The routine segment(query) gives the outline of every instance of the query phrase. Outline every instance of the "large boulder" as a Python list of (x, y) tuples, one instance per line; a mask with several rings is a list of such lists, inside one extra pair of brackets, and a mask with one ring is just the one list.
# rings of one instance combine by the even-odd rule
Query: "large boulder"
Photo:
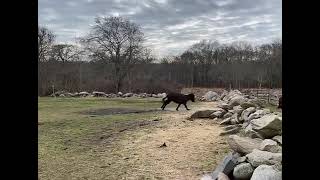
[(277, 163), (281, 163), (282, 161), (282, 153), (274, 153), (265, 151), (257, 150), (259, 149), (254, 149), (252, 152), (246, 155), (247, 159), (247, 160), (253, 167), (257, 167), (260, 165), (264, 164), (269, 165), (273, 165)]
[(229, 153), (217, 167), (211, 175), (212, 179), (216, 180), (221, 172), (227, 175), (229, 175), (237, 164), (237, 159), (241, 156), (237, 153)]
[(256, 105), (251, 102), (247, 101), (244, 102), (239, 105), (244, 109), (246, 109), (252, 107), (256, 107)]
[(158, 97), (161, 98), (165, 98), (167, 94), (165, 93), (158, 93)]
[(258, 133), (264, 138), (271, 138), (277, 135), (281, 135), (282, 133), (282, 117), (272, 114), (268, 114), (260, 118), (252, 120), (250, 123), (252, 127), (252, 130), (256, 131)]
[(246, 102), (249, 103), (256, 105), (254, 106), (257, 107), (263, 107), (264, 103), (263, 101), (257, 98), (253, 98), (255, 99), (250, 99)]
[(276, 170), (274, 167), (267, 165), (259, 165), (254, 171), (250, 180), (282, 180), (282, 175), (281, 171)]
[(230, 179), (227, 175), (222, 172), (221, 171), (218, 175), (217, 180), (230, 180)]
[(132, 97), (133, 95), (133, 93), (126, 93), (121, 96), (123, 97)]
[(259, 150), (271, 152), (276, 153), (280, 151), (281, 151), (281, 147), (279, 146), (278, 146), (277, 142), (274, 141), (270, 139), (266, 139), (262, 141), (260, 145)]
[(244, 131), (245, 135), (251, 138), (257, 138), (264, 139), (263, 136), (262, 136), (257, 132), (252, 129), (252, 125), (249, 123), (250, 124), (246, 126)]
[(252, 119), (257, 119), (263, 116), (271, 113), (269, 109), (260, 109), (258, 110), (253, 113), (249, 115), (248, 120), (249, 121), (254, 120)]
[(238, 125), (227, 125), (229, 126), (225, 126), (224, 129), (226, 131), (233, 129), (237, 127), (241, 128), (240, 127), (242, 126)]
[(106, 97), (107, 95), (103, 92), (93, 91), (92, 94), (94, 97)]
[(231, 124), (231, 117), (229, 117), (225, 119), (218, 124), (222, 125), (227, 125)]
[(221, 94), (219, 99), (222, 100), (223, 100), (224, 97), (228, 95), (228, 91), (224, 90), (223, 91)]
[(77, 96), (84, 97), (91, 95), (87, 92), (84, 91), (77, 94), (79, 95)]
[(122, 92), (118, 92), (117, 94), (118, 96), (122, 96), (124, 94)]
[(243, 111), (244, 109), (239, 105), (237, 106), (235, 106), (233, 107), (234, 113), (238, 113), (240, 115)]
[(233, 98), (237, 96), (242, 96), (242, 93), (238, 90), (230, 90), (232, 91), (228, 92), (229, 93), (225, 95), (222, 99), (224, 101), (228, 102)]
[(196, 112), (191, 115), (191, 118), (209, 118), (212, 113), (217, 112), (214, 110), (200, 110), (202, 111), (198, 111)]
[(214, 101), (218, 100), (219, 96), (216, 92), (210, 91), (208, 91), (202, 98), (202, 100), (209, 101)]
[(241, 116), (244, 121), (248, 121), (249, 119), (249, 115), (255, 112), (256, 110), (256, 108), (254, 107), (250, 107), (242, 111)]
[(223, 117), (224, 119), (232, 116), (234, 114), (230, 112), (228, 112), (224, 114)]
[(282, 136), (275, 136), (271, 139), (273, 140), (280, 144), (281, 146), (282, 144)]
[(227, 111), (231, 109), (232, 109), (229, 104), (222, 102), (224, 103), (219, 104), (217, 107), (221, 108)]
[(233, 177), (237, 179), (250, 179), (250, 178), (252, 175), (254, 171), (254, 170), (250, 163), (243, 163), (239, 164), (234, 168), (233, 173)]
[(221, 118), (225, 113), (225, 111), (217, 111), (213, 113), (208, 117), (212, 119), (213, 119), (217, 117), (217, 118)]
[(230, 119), (231, 124), (236, 124), (241, 123), (241, 120), (239, 119), (239, 115), (240, 114), (236, 113), (231, 116), (231, 121)]
[(251, 153), (254, 149), (258, 149), (259, 148), (262, 141), (263, 140), (257, 139), (253, 139), (246, 137), (241, 137), (237, 135), (231, 135), (228, 137), (228, 141), (227, 141), (231, 149), (241, 154), (246, 154)]
[(237, 106), (241, 104), (242, 104), (248, 100), (244, 97), (239, 95), (238, 95), (236, 96), (231, 99), (230, 98), (229, 105), (232, 107)]
[(219, 135), (222, 136), (226, 135), (235, 134), (239, 132), (241, 128), (236, 126), (237, 127), (235, 127), (232, 129), (226, 130), (220, 133)]

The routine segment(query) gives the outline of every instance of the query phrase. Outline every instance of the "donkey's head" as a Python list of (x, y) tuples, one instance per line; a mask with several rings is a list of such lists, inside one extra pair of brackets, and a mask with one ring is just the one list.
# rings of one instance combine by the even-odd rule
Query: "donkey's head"
[(188, 94), (189, 99), (193, 102), (195, 102), (195, 96), (192, 92), (191, 94)]

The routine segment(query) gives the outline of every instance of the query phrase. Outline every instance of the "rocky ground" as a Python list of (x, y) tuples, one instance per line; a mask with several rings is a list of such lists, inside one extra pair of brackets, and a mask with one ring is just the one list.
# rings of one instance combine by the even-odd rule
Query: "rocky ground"
[(208, 101), (216, 101), (218, 104), (218, 108), (214, 108), (198, 111), (191, 115), (189, 119), (209, 118), (220, 123), (220, 125), (224, 127), (224, 131), (219, 134), (223, 136), (229, 135), (227, 139), (230, 147), (234, 152), (225, 157), (221, 163), (214, 172), (203, 177), (203, 179), (219, 180), (234, 179), (246, 179), (257, 180), (270, 179), (275, 180), (282, 179), (281, 173), (282, 169), (282, 115), (281, 111), (273, 112), (269, 109), (262, 107), (265, 105), (261, 101), (253, 96), (246, 95), (237, 90), (233, 90), (229, 92), (225, 91), (220, 94), (215, 92), (210, 91), (203, 96), (201, 100)]

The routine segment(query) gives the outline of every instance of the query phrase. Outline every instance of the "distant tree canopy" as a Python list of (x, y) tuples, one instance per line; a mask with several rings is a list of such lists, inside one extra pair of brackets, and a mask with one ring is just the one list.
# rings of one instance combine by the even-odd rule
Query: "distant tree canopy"
[(193, 45), (177, 56), (166, 56), (156, 61), (149, 48), (143, 46), (144, 37), (140, 27), (127, 19), (120, 17), (95, 18), (95, 24), (87, 35), (80, 39), (81, 46), (54, 43), (55, 35), (45, 27), (39, 27), (38, 36), (39, 55), (38, 59), (39, 63), (38, 70), (39, 75), (38, 82), (39, 95), (47, 95), (52, 93), (52, 85), (56, 90), (79, 91), (91, 91), (96, 90), (108, 92), (128, 91), (135, 92), (146, 92), (153, 93), (171, 91), (177, 91), (182, 87), (212, 87), (253, 88), (260, 87), (279, 88), (282, 84), (282, 40), (275, 40), (270, 43), (259, 45), (253, 45), (247, 42), (235, 42), (228, 44), (222, 44), (217, 41), (203, 40)]

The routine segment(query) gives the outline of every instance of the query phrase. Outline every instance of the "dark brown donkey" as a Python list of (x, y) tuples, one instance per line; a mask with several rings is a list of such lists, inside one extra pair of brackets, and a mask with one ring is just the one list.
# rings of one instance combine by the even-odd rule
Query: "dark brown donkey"
[(177, 109), (176, 107), (177, 112), (181, 104), (183, 104), (187, 110), (189, 110), (186, 104), (187, 104), (187, 101), (192, 100), (190, 101), (195, 102), (195, 98), (194, 94), (191, 93), (191, 94), (186, 95), (178, 93), (169, 93), (166, 97), (162, 99), (163, 103), (162, 107), (161, 107), (163, 111), (166, 106), (167, 105), (172, 101), (178, 104)]

